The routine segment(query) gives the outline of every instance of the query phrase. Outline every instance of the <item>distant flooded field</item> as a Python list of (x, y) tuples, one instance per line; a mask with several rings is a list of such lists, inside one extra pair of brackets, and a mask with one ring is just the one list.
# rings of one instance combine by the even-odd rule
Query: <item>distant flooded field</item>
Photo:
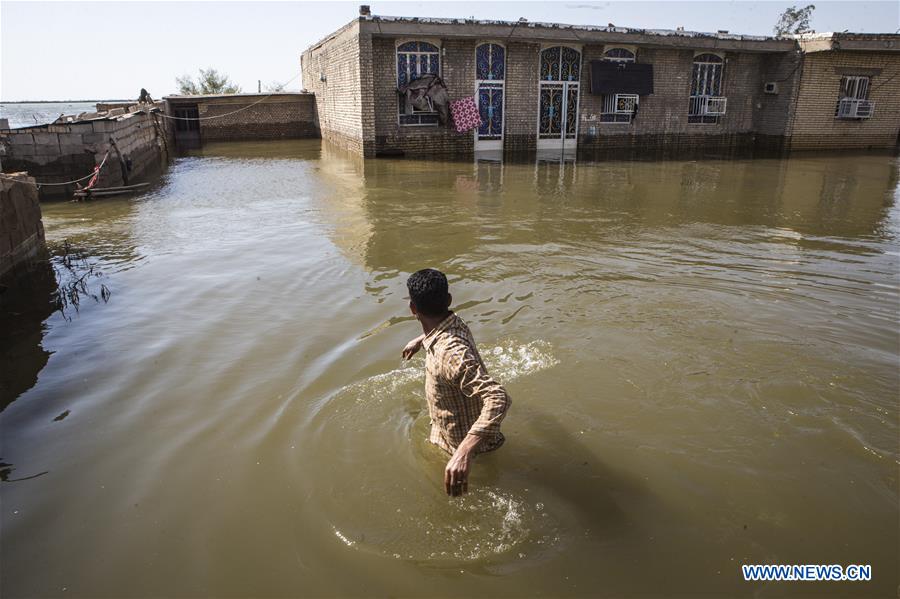
[[(2, 596), (140, 597), (411, 596), (896, 596), (898, 585), (900, 222), (897, 157), (832, 156), (746, 161), (468, 163), (357, 158), (312, 141), (215, 145), (176, 161), (159, 184), (138, 197), (43, 205), (48, 240), (58, 256), (63, 243), (102, 273), (90, 285), (110, 289), (109, 302), (82, 297), (77, 312), (32, 313), (43, 292), (7, 291), (2, 358), (11, 370), (0, 406)], [(441, 487), (446, 456), (427, 444), (422, 357), (401, 364), (402, 345), (421, 331), (406, 309), (405, 277), (426, 265), (448, 272), (456, 310), (470, 324), (490, 369), (513, 397), (503, 449), (475, 461), (468, 496), (450, 500)], [(872, 582), (747, 583), (741, 564), (872, 564)]]

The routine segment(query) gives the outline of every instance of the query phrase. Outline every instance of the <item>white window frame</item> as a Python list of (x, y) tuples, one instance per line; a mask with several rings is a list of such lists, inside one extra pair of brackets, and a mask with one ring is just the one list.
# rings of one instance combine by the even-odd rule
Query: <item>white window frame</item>
[(506, 76), (509, 64), (508, 61), (508, 49), (505, 43), (495, 40), (480, 40), (476, 42), (473, 55), (475, 59), (475, 72), (477, 78), (477, 52), (479, 47), (486, 44), (496, 45), (503, 48), (504, 52), (504, 61), (503, 70), (504, 80), (495, 79), (475, 80), (475, 91), (476, 107), (480, 99), (480, 89), (483, 84), (488, 86), (500, 88), (502, 95), (502, 111), (501, 132), (500, 139), (496, 139), (488, 140), (479, 138), (479, 131), (476, 127), (474, 131), (475, 147), (476, 150), (502, 150), (504, 140), (506, 131), (505, 123), (506, 119)]
[[(871, 86), (871, 77), (864, 75), (843, 75), (840, 80), (839, 94), (835, 112), (835, 119), (842, 120), (862, 120), (872, 118), (874, 111), (875, 104), (868, 99)], [(846, 88), (850, 94), (843, 93)]]
[[(718, 95), (706, 94), (694, 94), (692, 89), (689, 97), (688, 124), (718, 124), (720, 117), (725, 115), (725, 108), (727, 104), (727, 97), (725, 91), (726, 79), (726, 58), (721, 52), (705, 51), (695, 51), (691, 66), (691, 85), (693, 89), (693, 73), (695, 65), (705, 65), (712, 68), (705, 68), (703, 88), (707, 87), (705, 82), (709, 76), (709, 72), (717, 68), (719, 72), (719, 84)], [(696, 59), (706, 55), (711, 55), (717, 57), (718, 61), (705, 60), (699, 61)], [(711, 110), (711, 106), (716, 108)]]
[[(573, 44), (561, 42), (554, 42), (541, 44), (537, 57), (538, 84), (536, 129), (537, 133), (537, 150), (560, 149), (576, 149), (580, 130), (580, 115), (581, 87), (584, 71), (584, 46), (580, 44)], [(540, 78), (541, 61), (543, 51), (557, 46), (571, 48), (579, 53), (579, 79), (575, 81), (563, 80), (546, 80)], [(561, 86), (566, 109), (561, 116), (561, 133), (560, 138), (541, 138), (540, 123), (541, 118), (540, 109), (541, 91), (543, 86)], [(576, 91), (575, 120), (575, 129), (573, 138), (566, 137), (565, 126), (569, 108), (567, 98), (567, 92), (570, 87), (575, 87)]]
[[(399, 80), (397, 76), (398, 58), (401, 53), (407, 55), (407, 72), (408, 82), (412, 80), (411, 74), (409, 70), (409, 55), (417, 55), (417, 65), (421, 64), (420, 57), (436, 55), (438, 60), (438, 76), (441, 77), (443, 68), (443, 48), (439, 40), (431, 38), (423, 38), (415, 37), (409, 38), (399, 39), (395, 41), (395, 48), (393, 60), (393, 66), (396, 86), (399, 87)], [(437, 127), (440, 121), (430, 122), (422, 122), (420, 117), (419, 122), (409, 123), (402, 122), (402, 117), (407, 116), (400, 108), (398, 101), (397, 120), (397, 124), (402, 127)], [(437, 48), (437, 52), (409, 51), (401, 51), (400, 47), (405, 44), (410, 42), (425, 43), (431, 44)], [(434, 116), (436, 120), (438, 112), (434, 111), (424, 111), (413, 107), (413, 116)], [(418, 70), (417, 76), (421, 76), (421, 69)]]

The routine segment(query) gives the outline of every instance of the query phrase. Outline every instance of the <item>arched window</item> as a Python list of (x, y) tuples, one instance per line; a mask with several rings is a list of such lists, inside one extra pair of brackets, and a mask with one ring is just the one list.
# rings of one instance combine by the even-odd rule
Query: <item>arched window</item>
[(703, 53), (695, 56), (693, 61), (689, 110), (689, 123), (718, 123), (719, 116), (724, 115), (726, 102), (724, 95), (724, 60), (721, 56), (710, 53)]
[(569, 146), (574, 148), (574, 143), (565, 140), (577, 140), (579, 88), (580, 84), (581, 52), (568, 46), (552, 46), (542, 50), (540, 54), (538, 144), (538, 149)]
[[(398, 45), (396, 50), (397, 84), (398, 88), (427, 74), (440, 75), (440, 48), (433, 43), (422, 41), (407, 41)], [(406, 114), (406, 101), (401, 97), (398, 102), (399, 124), (412, 125), (436, 125), (439, 120), (436, 112), (414, 108), (412, 114)]]
[(476, 49), (476, 80), (488, 81), (491, 80), (505, 80), (505, 48), (499, 44), (491, 43), (480, 44)]
[(541, 67), (540, 80), (545, 81), (563, 81), (578, 82), (580, 79), (581, 55), (579, 51), (569, 47), (563, 46), (557, 46), (544, 49), (541, 53)]
[(481, 120), (476, 136), (476, 150), (483, 149), (502, 149), (505, 72), (505, 47), (499, 44), (488, 42), (477, 45), (475, 54), (476, 66), (477, 103)]
[(635, 53), (627, 48), (610, 48), (604, 52), (603, 58), (608, 61), (623, 62), (635, 62)]
[[(617, 94), (609, 93), (602, 96), (602, 110), (600, 117), (600, 123), (631, 123), (637, 107), (638, 99), (634, 94)], [(634, 52), (628, 48), (614, 47), (604, 51), (603, 60), (608, 62), (623, 63), (634, 63), (636, 57)]]

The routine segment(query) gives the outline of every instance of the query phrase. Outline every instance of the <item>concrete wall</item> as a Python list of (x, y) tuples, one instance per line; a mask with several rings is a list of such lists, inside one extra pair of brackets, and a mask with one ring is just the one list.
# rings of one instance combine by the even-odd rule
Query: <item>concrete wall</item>
[[(317, 115), (321, 135), (337, 145), (365, 154), (363, 119), (363, 102), (361, 57), (358, 21), (353, 21), (325, 40), (305, 51), (301, 59), (302, 80), (304, 88), (315, 94)], [(367, 90), (366, 103), (366, 114), (370, 114), (371, 94)], [(370, 136), (372, 131), (370, 120), (369, 129)]]
[[(885, 52), (823, 51), (805, 54), (795, 107), (787, 133), (791, 150), (892, 148), (896, 147), (900, 133), (900, 54)], [(869, 99), (876, 103), (873, 118), (856, 120), (836, 119), (835, 114), (841, 78), (845, 75), (867, 75), (871, 77)]]
[[(0, 132), (0, 144), (3, 154), (3, 168), (7, 171), (26, 171), (42, 183), (54, 183), (74, 180), (89, 174), (109, 150), (110, 155), (100, 174), (96, 187), (118, 186), (148, 180), (158, 174), (169, 159), (168, 145), (161, 117), (152, 113), (137, 112), (111, 118), (17, 129)], [(75, 188), (75, 184), (63, 186), (40, 186), (40, 199), (62, 199), (70, 197)]]
[(0, 277), (4, 277), (18, 264), (24, 261), (28, 261), (44, 249), (45, 240), (37, 189), (34, 179), (23, 173), (5, 174), (0, 178)]

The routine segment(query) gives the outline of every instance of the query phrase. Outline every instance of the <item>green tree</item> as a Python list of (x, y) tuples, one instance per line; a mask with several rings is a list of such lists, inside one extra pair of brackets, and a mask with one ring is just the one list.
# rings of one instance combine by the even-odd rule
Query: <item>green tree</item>
[(227, 76), (212, 68), (199, 70), (199, 76), (195, 82), (189, 75), (184, 75), (176, 78), (176, 82), (179, 87), (179, 93), (184, 95), (232, 94), (241, 92), (241, 88), (229, 80)]
[(780, 16), (774, 28), (775, 36), (782, 36), (790, 34), (799, 34), (813, 32), (810, 28), (810, 20), (812, 13), (815, 9), (815, 5), (807, 5), (806, 7), (799, 9), (795, 6), (788, 7)]

